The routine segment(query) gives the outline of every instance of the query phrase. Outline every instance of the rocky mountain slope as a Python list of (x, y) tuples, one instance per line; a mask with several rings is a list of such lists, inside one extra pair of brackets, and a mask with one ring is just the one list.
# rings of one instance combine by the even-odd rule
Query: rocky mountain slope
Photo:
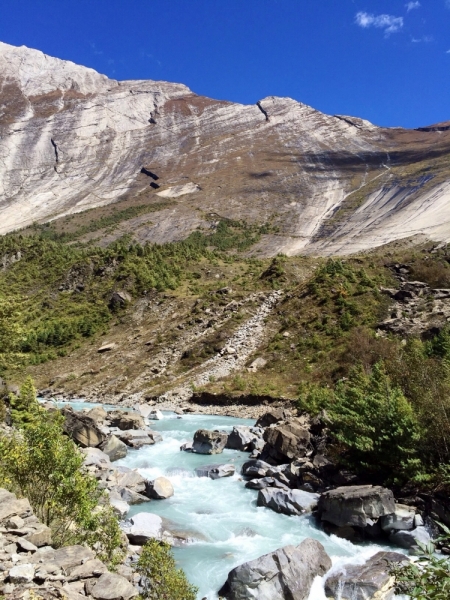
[(199, 97), (184, 85), (153, 81), (115, 81), (82, 66), (46, 56), (40, 51), (0, 44), (0, 234), (9, 231), (118, 202), (146, 204), (150, 210), (124, 219), (118, 231), (103, 232), (103, 243), (130, 231), (138, 241), (164, 242), (184, 238), (192, 231), (208, 224), (211, 214), (271, 226), (254, 251), (263, 254), (348, 254), (405, 237), (418, 236), (446, 242), (450, 237), (450, 132), (446, 124), (413, 130), (379, 128), (359, 118), (326, 115), (290, 98), (268, 97), (251, 106)]

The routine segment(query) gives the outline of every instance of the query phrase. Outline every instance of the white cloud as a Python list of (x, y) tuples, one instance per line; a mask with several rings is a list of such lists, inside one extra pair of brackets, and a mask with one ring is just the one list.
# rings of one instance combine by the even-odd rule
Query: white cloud
[(419, 43), (423, 42), (426, 43), (430, 43), (434, 41), (434, 40), (433, 36), (424, 36), (420, 38), (416, 38), (412, 37), (411, 40), (414, 43)]
[(404, 22), (403, 17), (397, 17), (385, 14), (375, 15), (364, 12), (358, 12), (356, 15), (356, 23), (361, 27), (366, 28), (373, 27), (383, 29), (387, 36), (392, 33), (394, 33), (402, 29)]
[(415, 9), (418, 9), (421, 5), (419, 1), (409, 1), (405, 6), (408, 12)]

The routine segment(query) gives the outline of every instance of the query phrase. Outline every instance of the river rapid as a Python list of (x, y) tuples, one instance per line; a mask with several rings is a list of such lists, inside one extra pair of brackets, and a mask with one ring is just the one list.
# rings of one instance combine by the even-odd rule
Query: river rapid
[[(322, 543), (333, 562), (333, 571), (349, 563), (362, 563), (378, 551), (388, 549), (386, 545), (372, 544), (355, 545), (346, 540), (325, 534), (312, 516), (286, 516), (256, 505), (257, 491), (245, 489), (245, 484), (240, 475), (240, 467), (249, 458), (247, 453), (226, 449), (222, 454), (209, 456), (179, 451), (182, 442), (191, 441), (196, 429), (218, 429), (230, 432), (235, 425), (255, 425), (253, 420), (208, 415), (186, 414), (180, 418), (174, 413), (164, 412), (164, 420), (151, 422), (151, 428), (161, 433), (163, 441), (152, 446), (146, 446), (138, 450), (129, 450), (128, 455), (114, 464), (138, 469), (141, 474), (149, 480), (162, 475), (170, 480), (174, 488), (174, 496), (168, 499), (132, 506), (128, 516), (141, 512), (149, 512), (157, 514), (171, 522), (176, 530), (187, 534), (193, 541), (173, 550), (179, 566), (183, 568), (189, 580), (199, 588), (198, 599), (218, 600), (218, 591), (225, 581), (228, 573), (233, 567), (289, 544), (297, 545), (307, 537), (315, 538)], [(237, 473), (231, 477), (216, 480), (196, 476), (195, 468), (212, 464), (233, 463)], [(308, 600), (325, 600), (322, 578), (316, 578)], [(93, 404), (71, 402), (74, 409), (91, 408)]]

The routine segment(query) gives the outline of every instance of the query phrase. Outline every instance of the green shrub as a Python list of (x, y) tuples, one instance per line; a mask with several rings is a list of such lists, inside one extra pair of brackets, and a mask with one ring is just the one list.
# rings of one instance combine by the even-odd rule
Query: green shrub
[(418, 443), (420, 438), (419, 427), (412, 408), (400, 389), (392, 385), (380, 362), (373, 367), (371, 374), (367, 375), (361, 367), (354, 368), (348, 380), (340, 382), (336, 385), (334, 401), (329, 409), (330, 427), (331, 433), (344, 450), (344, 460), (352, 469), (365, 474), (371, 473), (384, 480), (389, 478), (394, 473), (397, 479), (403, 477), (419, 466), (416, 458)]
[[(114, 565), (120, 557), (120, 542), (121, 536), (118, 523), (98, 486), (97, 481), (83, 470), (83, 456), (71, 439), (63, 434), (63, 417), (59, 411), (43, 411), (32, 398), (32, 382), (28, 380), (21, 389), (28, 394), (21, 394), (21, 409), (16, 405), (16, 422), (20, 428), (11, 434), (3, 434), (0, 438), (0, 487), (4, 487), (28, 499), (37, 517), (51, 528), (53, 544), (57, 546), (79, 543), (84, 543), (96, 548), (97, 554), (104, 560)], [(26, 414), (29, 406), (31, 416), (17, 415), (21, 411)]]
[[(436, 547), (434, 543), (430, 543), (426, 545), (418, 543), (421, 553), (416, 562), (403, 564), (393, 568), (391, 572), (395, 577), (396, 583), (396, 593), (401, 594), (406, 594), (412, 600), (447, 600), (450, 596), (450, 559), (447, 557), (440, 558), (436, 553)], [(447, 547), (450, 542), (450, 530), (442, 524), (439, 525), (446, 532), (438, 540), (444, 542)]]
[(11, 416), (13, 424), (17, 426), (26, 426), (31, 423), (36, 421), (39, 415), (39, 405), (36, 398), (36, 390), (31, 377), (27, 377), (20, 389), (19, 395), (12, 393), (9, 396), (9, 400), (11, 408)]
[(297, 401), (297, 407), (300, 411), (304, 411), (311, 415), (318, 415), (322, 410), (327, 409), (334, 403), (334, 392), (331, 388), (314, 384), (304, 384), (300, 386), (299, 393), (299, 397)]
[(140, 574), (145, 578), (144, 591), (142, 597), (146, 600), (196, 600), (197, 594), (197, 588), (189, 583), (184, 573), (181, 569), (177, 569), (169, 544), (154, 539), (150, 539), (143, 548), (138, 562), (137, 569)]

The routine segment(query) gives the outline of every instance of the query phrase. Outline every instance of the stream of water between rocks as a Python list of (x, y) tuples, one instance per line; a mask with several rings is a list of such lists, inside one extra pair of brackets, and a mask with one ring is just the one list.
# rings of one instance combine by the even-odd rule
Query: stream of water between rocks
[[(152, 422), (151, 428), (161, 433), (163, 441), (151, 446), (145, 446), (138, 450), (130, 450), (125, 458), (113, 464), (137, 469), (147, 480), (162, 476), (170, 479), (175, 492), (171, 498), (132, 506), (128, 516), (141, 512), (151, 512), (169, 520), (178, 531), (185, 532), (193, 541), (173, 550), (179, 566), (183, 568), (189, 580), (199, 588), (198, 599), (217, 600), (218, 591), (225, 581), (230, 570), (236, 566), (286, 545), (297, 545), (308, 536), (321, 542), (332, 559), (334, 571), (349, 563), (362, 564), (376, 552), (389, 548), (384, 545), (371, 543), (356, 545), (335, 536), (325, 534), (312, 516), (286, 516), (256, 505), (257, 492), (246, 488), (239, 469), (248, 458), (248, 453), (225, 449), (222, 454), (209, 456), (179, 451), (182, 442), (191, 441), (196, 430), (203, 429), (231, 431), (235, 425), (255, 425), (253, 420), (211, 415), (185, 414), (180, 418), (174, 413), (165, 412), (163, 420)], [(214, 480), (196, 475), (195, 469), (204, 465), (231, 463), (237, 468), (235, 476)], [(325, 600), (323, 578), (316, 578), (308, 600)], [(70, 402), (75, 410), (99, 405), (83, 402)]]

